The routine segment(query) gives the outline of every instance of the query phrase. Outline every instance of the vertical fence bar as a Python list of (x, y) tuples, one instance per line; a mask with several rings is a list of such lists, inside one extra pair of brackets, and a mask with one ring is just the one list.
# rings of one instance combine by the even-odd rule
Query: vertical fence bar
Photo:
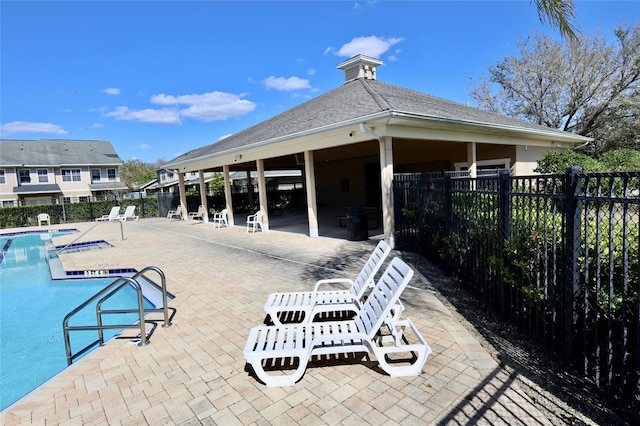
[[(580, 210), (577, 197), (580, 182), (576, 176), (582, 171), (580, 167), (574, 167), (567, 168), (565, 175), (563, 200), (565, 228), (564, 245), (564, 274), (562, 282), (561, 299), (561, 309), (562, 317), (560, 354), (566, 365), (575, 365), (575, 345), (578, 336), (585, 336), (579, 324), (578, 311), (576, 304), (576, 300), (580, 292), (578, 274), (578, 259), (580, 248)], [(574, 335), (574, 330), (579, 331)]]
[[(447, 175), (443, 175), (443, 198), (444, 196), (443, 212), (444, 236), (447, 236), (451, 235), (453, 224), (453, 209), (451, 177)], [(445, 263), (447, 272), (450, 276), (453, 269), (453, 259), (452, 261), (450, 250), (447, 250)]]
[[(499, 216), (498, 221), (498, 252), (504, 259), (505, 251), (505, 242), (511, 238), (511, 205), (510, 192), (511, 178), (508, 170), (500, 170), (499, 178), (498, 207)], [(508, 287), (505, 283), (504, 279), (500, 276), (500, 284), (501, 290), (499, 296), (501, 314), (503, 318), (507, 318), (509, 311), (506, 298)]]

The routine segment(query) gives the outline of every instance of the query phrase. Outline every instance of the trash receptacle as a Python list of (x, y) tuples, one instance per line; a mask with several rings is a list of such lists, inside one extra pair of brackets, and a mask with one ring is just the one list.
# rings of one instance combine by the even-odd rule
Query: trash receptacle
[(368, 219), (365, 210), (360, 206), (356, 206), (348, 208), (347, 221), (348, 241), (360, 241), (368, 239)]

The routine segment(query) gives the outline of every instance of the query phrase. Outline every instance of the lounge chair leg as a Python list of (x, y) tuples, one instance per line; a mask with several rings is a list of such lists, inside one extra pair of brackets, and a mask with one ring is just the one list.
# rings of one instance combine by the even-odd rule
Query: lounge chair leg
[[(395, 322), (396, 332), (403, 333), (402, 329), (409, 327), (419, 342), (415, 344), (402, 345), (396, 338), (393, 346), (380, 346), (374, 345), (370, 347), (371, 351), (375, 354), (379, 364), (384, 371), (392, 377), (413, 376), (420, 375), (428, 357), (432, 350), (418, 331), (409, 318)], [(408, 365), (392, 365), (386, 360), (386, 355), (393, 353), (415, 353), (416, 359), (414, 362)]]
[[(428, 346), (416, 345), (407, 345), (400, 348), (394, 348), (390, 347), (389, 349), (402, 349), (393, 351), (383, 350), (376, 350), (375, 352), (378, 362), (383, 370), (392, 377), (417, 376), (422, 373), (422, 369), (426, 361), (428, 356), (431, 352), (431, 348)], [(416, 359), (412, 364), (399, 366), (390, 364), (386, 358), (386, 354), (393, 353), (409, 353), (414, 351), (416, 354)]]
[(270, 357), (260, 357), (255, 355), (252, 360), (248, 362), (252, 367), (257, 377), (268, 387), (276, 387), (293, 386), (297, 381), (301, 379), (305, 372), (308, 361), (308, 355), (305, 351), (305, 356), (297, 356), (285, 357), (288, 359), (293, 359), (297, 358), (299, 361), (299, 365), (292, 374), (274, 376), (266, 373), (262, 364), (263, 360), (268, 359), (275, 359)]

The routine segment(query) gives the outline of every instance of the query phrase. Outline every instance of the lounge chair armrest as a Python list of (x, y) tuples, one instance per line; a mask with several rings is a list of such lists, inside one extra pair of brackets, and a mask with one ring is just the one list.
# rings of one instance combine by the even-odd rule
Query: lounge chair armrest
[(325, 279), (317, 281), (314, 288), (314, 291), (318, 291), (320, 286), (325, 284), (329, 284), (344, 283), (349, 287), (353, 286), (353, 281), (350, 279), (342, 278), (338, 278), (336, 279)]

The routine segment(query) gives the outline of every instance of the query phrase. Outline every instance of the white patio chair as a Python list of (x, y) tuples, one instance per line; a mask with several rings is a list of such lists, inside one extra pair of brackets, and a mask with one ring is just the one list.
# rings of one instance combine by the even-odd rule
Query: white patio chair
[(256, 213), (252, 215), (247, 216), (246, 222), (247, 226), (247, 232), (252, 231), (250, 232), (255, 233), (257, 227), (259, 227), (262, 232), (263, 230), (262, 225), (262, 221), (263, 213), (261, 210)]
[(227, 217), (228, 213), (228, 209), (223, 209), (220, 213), (215, 213), (212, 219), (212, 224), (213, 222), (214, 227), (221, 228), (223, 224), (227, 227), (229, 226), (228, 223), (228, 219)]
[(50, 217), (49, 214), (45, 213), (40, 213), (42, 214), (38, 214), (37, 218), (38, 222), (38, 226), (42, 226), (45, 225), (49, 226), (51, 225), (50, 221)]
[(123, 222), (127, 221), (128, 219), (135, 220), (133, 221), (138, 220), (138, 216), (134, 215), (135, 210), (136, 206), (127, 206), (123, 215), (118, 215), (118, 220), (122, 221)]
[(169, 219), (176, 218), (181, 220), (182, 218), (182, 206), (180, 205), (179, 204), (175, 210), (169, 210), (167, 215), (167, 219)]
[(120, 209), (120, 206), (115, 206), (113, 207), (112, 207), (110, 212), (108, 215), (104, 215), (100, 217), (95, 219), (97, 221), (109, 221), (118, 220), (119, 213)]
[(195, 212), (189, 212), (187, 218), (189, 220), (194, 220), (197, 218), (201, 219), (202, 221), (204, 218), (204, 209), (202, 205), (201, 205), (197, 208), (199, 209)]
[[(360, 308), (366, 291), (374, 285), (376, 275), (391, 251), (391, 247), (382, 239), (377, 245), (367, 260), (359, 274), (352, 280), (347, 278), (325, 279), (317, 281), (313, 291), (301, 292), (275, 292), (270, 294), (264, 306), (265, 311), (276, 325), (282, 325), (281, 318), (285, 318), (289, 321), (303, 323), (312, 322), (318, 314), (329, 312), (352, 312), (357, 313)], [(327, 286), (337, 284), (335, 283), (348, 284), (349, 289), (324, 290)], [(402, 310), (401, 306), (394, 310), (394, 315), (399, 315)]]
[[(303, 376), (310, 358), (316, 355), (325, 356), (329, 360), (331, 355), (348, 354), (359, 352), (374, 354), (381, 368), (392, 377), (419, 375), (431, 351), (429, 346), (408, 317), (395, 325), (405, 330), (408, 326), (413, 334), (412, 341), (416, 342), (410, 344), (405, 334), (402, 339), (385, 339), (385, 334), (382, 329), (386, 319), (413, 275), (413, 270), (397, 256), (391, 262), (372, 290), (371, 294), (364, 303), (354, 320), (322, 322), (306, 324), (265, 326), (258, 326), (251, 329), (243, 353), (244, 358), (252, 368), (257, 377), (269, 387), (284, 386), (292, 386)], [(268, 374), (267, 370), (286, 369), (296, 366), (297, 360), (297, 365), (291, 374)], [(406, 358), (399, 358), (397, 354), (408, 354)], [(386, 360), (387, 355), (393, 355), (393, 361)]]

